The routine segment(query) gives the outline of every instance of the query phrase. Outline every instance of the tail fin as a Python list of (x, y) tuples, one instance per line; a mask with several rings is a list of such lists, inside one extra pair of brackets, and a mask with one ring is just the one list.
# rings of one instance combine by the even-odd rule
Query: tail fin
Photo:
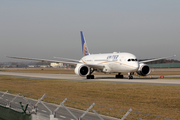
[(83, 56), (85, 56), (90, 55), (87, 47), (85, 39), (83, 35), (83, 33), (84, 32), (80, 31), (81, 36), (82, 48), (82, 52)]

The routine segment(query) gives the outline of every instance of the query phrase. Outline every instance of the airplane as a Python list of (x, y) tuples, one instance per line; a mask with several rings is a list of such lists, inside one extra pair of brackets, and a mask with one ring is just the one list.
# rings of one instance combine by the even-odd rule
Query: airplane
[(75, 74), (80, 75), (78, 76), (86, 77), (86, 79), (94, 79), (94, 75), (92, 75), (93, 72), (112, 73), (116, 73), (118, 74), (114, 77), (117, 78), (124, 78), (124, 76), (120, 73), (125, 72), (129, 73), (128, 74), (128, 79), (133, 79), (133, 76), (135, 72), (139, 75), (142, 76), (147, 76), (151, 71), (150, 67), (146, 64), (147, 62), (159, 60), (172, 57), (174, 57), (177, 55), (166, 57), (157, 58), (148, 60), (140, 61), (137, 58), (134, 54), (125, 52), (118, 52), (99, 54), (90, 54), (87, 46), (85, 38), (82, 31), (80, 31), (82, 47), (82, 51), (83, 57), (79, 60), (65, 58), (61, 58), (57, 57), (55, 57), (65, 61), (54, 60), (42, 59), (33, 58), (19, 57), (14, 57), (8, 56), (6, 57), (18, 59), (33, 60), (37, 61), (46, 62), (63, 63), (76, 65), (75, 69), (74, 70)]

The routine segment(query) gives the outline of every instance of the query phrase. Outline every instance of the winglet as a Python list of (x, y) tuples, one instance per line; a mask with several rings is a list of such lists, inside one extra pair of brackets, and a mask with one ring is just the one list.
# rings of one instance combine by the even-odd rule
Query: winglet
[(83, 56), (85, 56), (90, 55), (87, 47), (85, 39), (83, 35), (83, 33), (84, 32), (80, 31), (81, 36), (82, 48), (82, 52)]

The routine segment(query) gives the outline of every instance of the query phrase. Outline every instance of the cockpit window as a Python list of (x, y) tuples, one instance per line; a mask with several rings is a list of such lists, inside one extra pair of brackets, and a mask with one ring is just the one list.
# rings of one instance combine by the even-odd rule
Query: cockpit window
[(133, 61), (137, 61), (137, 59), (129, 59), (127, 60), (128, 62)]

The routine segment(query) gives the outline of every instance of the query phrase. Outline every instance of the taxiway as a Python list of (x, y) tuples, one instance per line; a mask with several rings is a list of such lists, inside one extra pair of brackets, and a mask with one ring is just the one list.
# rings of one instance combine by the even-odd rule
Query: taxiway
[[(23, 77), (27, 77), (31, 79), (50, 79), (63, 80), (80, 81), (97, 82), (105, 82), (118, 83), (122, 83), (139, 84), (146, 84), (163, 85), (171, 85), (180, 86), (180, 79), (164, 79), (146, 78), (136, 78), (129, 80), (125, 75), (125, 78), (123, 79), (117, 79), (113, 76), (115, 75), (95, 75), (95, 79), (88, 79), (88, 80), (83, 77), (78, 76), (74, 74), (54, 74), (36, 73), (29, 73), (11, 72), (2, 72), (1, 70), (0, 75), (3, 76), (14, 76)], [(167, 76), (170, 77), (174, 77), (172, 76)], [(166, 75), (165, 78), (167, 77)], [(180, 76), (175, 76), (178, 77)]]

